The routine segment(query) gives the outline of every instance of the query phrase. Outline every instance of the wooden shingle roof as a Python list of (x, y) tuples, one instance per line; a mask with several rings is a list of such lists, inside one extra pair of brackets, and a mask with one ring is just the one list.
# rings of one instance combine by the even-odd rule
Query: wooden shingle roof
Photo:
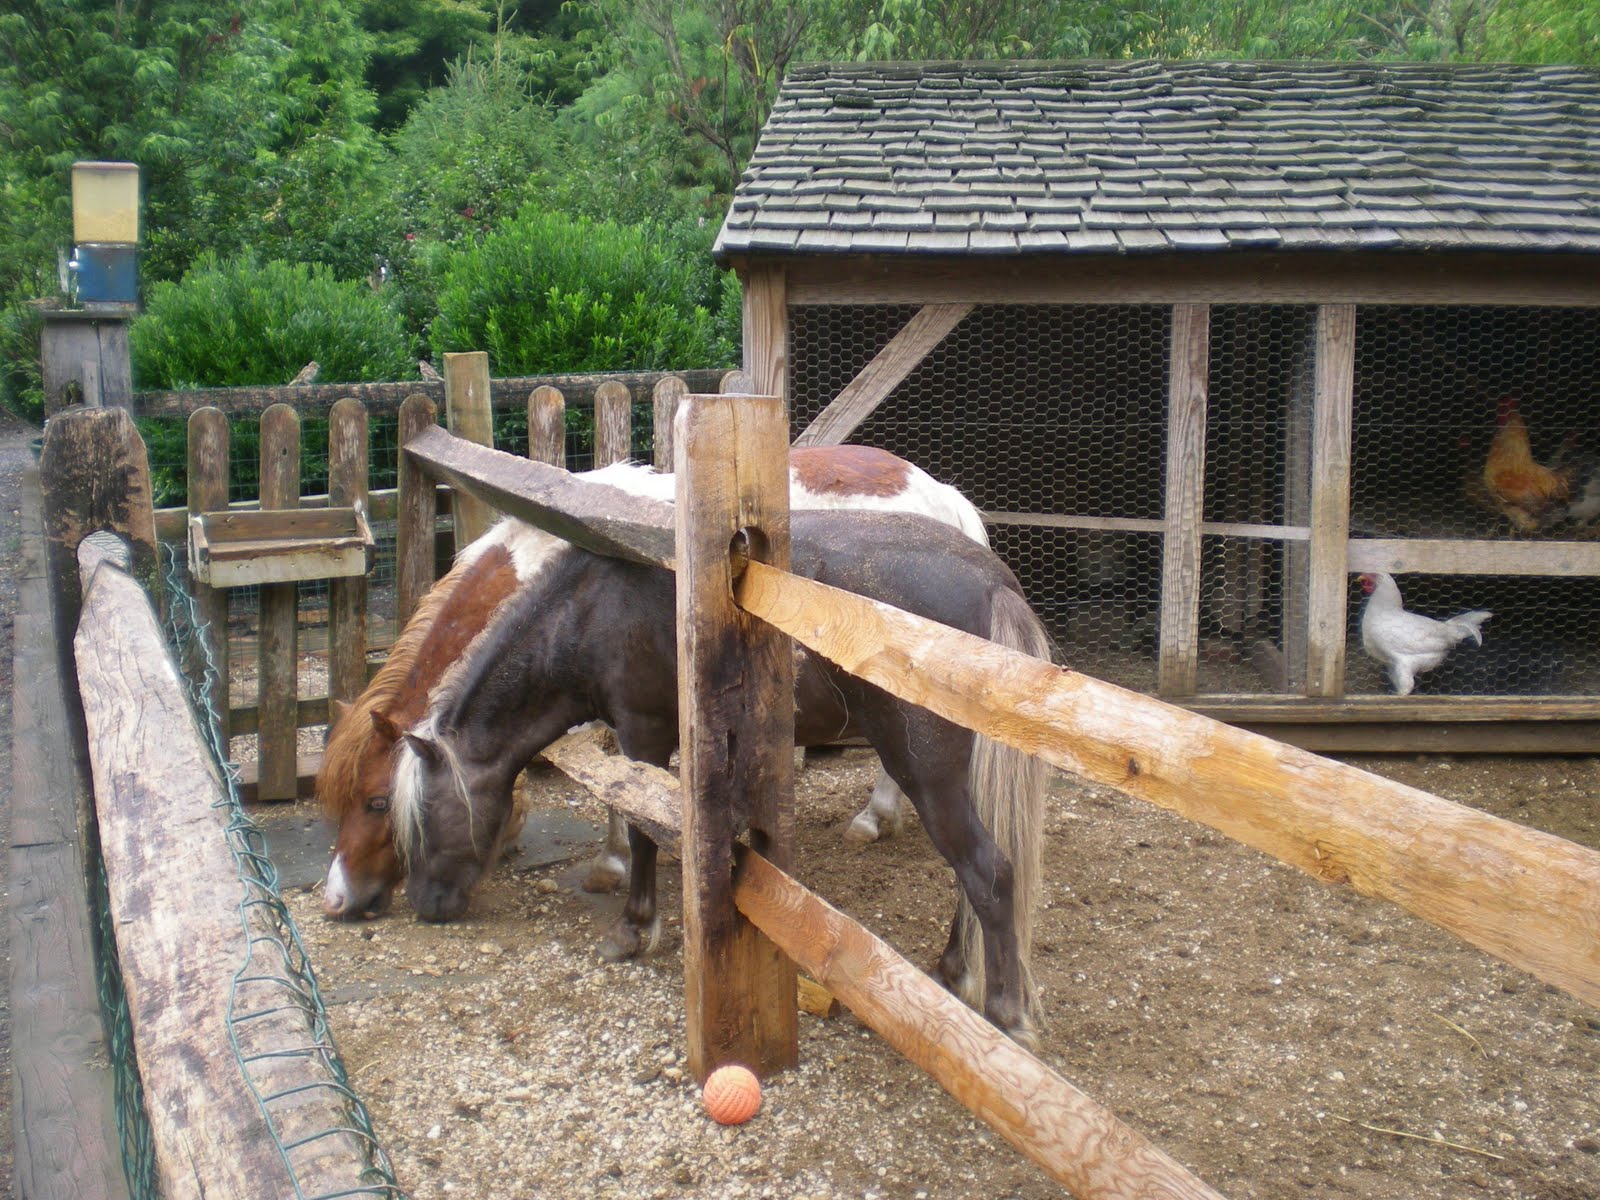
[(1415, 249), (1600, 251), (1600, 72), (1576, 67), (1341, 63), (971, 62), (908, 64), (813, 64), (794, 67), (786, 79), (717, 241), (716, 255), (842, 253), (987, 254), (1181, 252), (1230, 249)]

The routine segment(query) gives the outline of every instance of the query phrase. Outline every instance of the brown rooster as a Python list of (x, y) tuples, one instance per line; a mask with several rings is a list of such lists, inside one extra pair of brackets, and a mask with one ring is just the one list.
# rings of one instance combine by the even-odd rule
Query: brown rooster
[(1533, 460), (1526, 426), (1515, 397), (1505, 396), (1499, 401), (1496, 421), (1498, 428), (1487, 455), (1479, 479), (1469, 480), (1468, 498), (1507, 518), (1519, 533), (1533, 533), (1563, 518), (1571, 490), (1573, 471), (1570, 465), (1544, 466)]

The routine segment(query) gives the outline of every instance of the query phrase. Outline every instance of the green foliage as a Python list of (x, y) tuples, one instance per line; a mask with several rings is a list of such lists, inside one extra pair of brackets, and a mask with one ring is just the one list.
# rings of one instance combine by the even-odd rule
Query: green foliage
[(0, 405), (36, 423), (43, 418), (43, 390), (41, 360), (42, 315), (38, 305), (13, 301), (0, 308)]
[(442, 282), (431, 340), (435, 355), (458, 350), (487, 349), (495, 372), (505, 374), (727, 366), (734, 360), (739, 325), (730, 323), (726, 284), (709, 260), (709, 242), (713, 229), (688, 222), (656, 227), (626, 226), (528, 210), (453, 260)]
[(145, 389), (284, 384), (312, 359), (320, 365), (320, 382), (370, 381), (402, 378), (413, 373), (411, 348), (398, 313), (364, 283), (337, 281), (327, 268), (280, 262), (258, 263), (251, 257), (223, 261), (206, 254), (180, 283), (157, 284), (151, 291), (146, 311), (131, 324), (130, 337), (136, 386)]

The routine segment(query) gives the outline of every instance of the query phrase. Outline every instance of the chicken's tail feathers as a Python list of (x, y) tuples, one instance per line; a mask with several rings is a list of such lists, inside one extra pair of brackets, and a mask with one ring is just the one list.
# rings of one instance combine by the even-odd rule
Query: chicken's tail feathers
[(1476, 645), (1482, 645), (1481, 625), (1492, 616), (1492, 612), (1487, 610), (1475, 610), (1454, 616), (1446, 623), (1459, 631), (1462, 638), (1471, 638)]

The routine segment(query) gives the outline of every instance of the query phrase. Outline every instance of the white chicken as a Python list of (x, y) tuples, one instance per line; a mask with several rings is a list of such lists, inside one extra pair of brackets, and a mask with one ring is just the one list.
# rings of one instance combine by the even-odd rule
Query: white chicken
[(1481, 624), (1493, 615), (1487, 610), (1473, 610), (1443, 621), (1404, 610), (1398, 586), (1390, 575), (1381, 572), (1360, 575), (1360, 583), (1368, 598), (1363, 607), (1360, 623), (1363, 647), (1367, 654), (1386, 668), (1396, 695), (1410, 695), (1417, 675), (1437, 667), (1460, 642), (1469, 639), (1480, 646), (1482, 642)]

